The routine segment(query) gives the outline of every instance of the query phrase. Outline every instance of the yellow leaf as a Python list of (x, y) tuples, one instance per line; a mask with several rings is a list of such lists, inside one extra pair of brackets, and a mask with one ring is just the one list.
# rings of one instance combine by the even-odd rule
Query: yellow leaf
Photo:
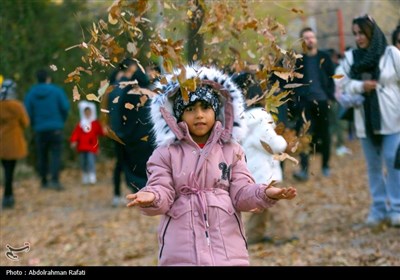
[(108, 15), (108, 20), (110, 24), (114, 25), (118, 23), (118, 20), (113, 18), (111, 14)]
[(118, 96), (114, 98), (112, 102), (113, 103), (115, 104), (118, 103), (119, 99), (120, 96)]
[(86, 95), (86, 99), (90, 101), (95, 101), (100, 102), (97, 96), (96, 95), (91, 93), (91, 94)]
[(286, 89), (295, 88), (305, 85), (303, 84), (297, 83), (293, 83), (291, 84), (287, 84), (283, 87)]
[(80, 96), (77, 86), (75, 85), (73, 89), (73, 100), (74, 102), (80, 100)]
[(149, 137), (148, 135), (147, 135), (143, 137), (139, 140), (147, 142)]
[(320, 69), (325, 60), (323, 57), (320, 61)]
[(333, 75), (332, 78), (335, 79), (340, 79), (344, 77), (344, 75), (342, 74), (336, 74), (338, 75)]
[(135, 108), (136, 107), (132, 104), (128, 102), (126, 103), (125, 104), (125, 108), (129, 110), (131, 110)]

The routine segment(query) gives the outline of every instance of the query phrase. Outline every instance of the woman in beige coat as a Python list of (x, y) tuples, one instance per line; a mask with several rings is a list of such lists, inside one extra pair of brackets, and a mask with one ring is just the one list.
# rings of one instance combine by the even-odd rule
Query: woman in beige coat
[(4, 194), (2, 204), (3, 209), (9, 208), (13, 208), (15, 202), (13, 194), (13, 176), (17, 160), (23, 158), (27, 155), (27, 144), (24, 135), (24, 130), (29, 124), (29, 118), (21, 101), (16, 100), (16, 85), (12, 80), (6, 79), (2, 84), (0, 96), (0, 159), (1, 159), (4, 171)]

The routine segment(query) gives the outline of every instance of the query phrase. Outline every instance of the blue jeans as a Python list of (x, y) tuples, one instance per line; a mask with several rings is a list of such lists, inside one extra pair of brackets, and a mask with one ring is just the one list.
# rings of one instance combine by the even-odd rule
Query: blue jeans
[[(372, 202), (369, 215), (377, 219), (382, 219), (392, 215), (400, 214), (400, 170), (396, 170), (394, 167), (395, 152), (400, 142), (400, 133), (388, 135), (383, 135), (382, 145), (379, 147), (374, 146), (369, 138), (362, 138), (361, 141), (364, 153), (367, 163), (368, 176), (370, 192), (372, 197)], [(386, 175), (384, 172), (383, 163), (385, 163), (386, 171)]]
[[(63, 130), (52, 130), (50, 131), (36, 132), (35, 136), (37, 149), (38, 170), (42, 181), (42, 185), (47, 185), (47, 177), (50, 168), (51, 177), (51, 181), (55, 183), (59, 183), (59, 175), (61, 164), (62, 143), (63, 137)], [(50, 167), (49, 166), (49, 152), (51, 156)]]
[(96, 157), (96, 156), (94, 153), (90, 152), (80, 152), (81, 166), (82, 171), (85, 173), (95, 173), (96, 169), (95, 163)]

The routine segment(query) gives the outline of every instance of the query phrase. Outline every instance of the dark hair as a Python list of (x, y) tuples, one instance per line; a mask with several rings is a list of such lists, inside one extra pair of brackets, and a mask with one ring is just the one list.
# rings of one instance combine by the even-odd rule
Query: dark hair
[(311, 32), (315, 33), (313, 29), (310, 27), (306, 27), (302, 29), (301, 30), (299, 34), (299, 37), (302, 38), (304, 33), (307, 32)]
[(47, 78), (49, 77), (49, 76), (47, 71), (43, 69), (39, 69), (41, 70), (38, 70), (36, 74), (38, 82), (39, 83), (45, 83)]
[(114, 69), (109, 76), (109, 81), (110, 85), (112, 85), (116, 83), (116, 81), (117, 83), (116, 78), (119, 72), (123, 71), (118, 67), (119, 68)]
[[(232, 79), (238, 86), (242, 91), (242, 92), (245, 97), (245, 99), (249, 100), (260, 97), (264, 94), (263, 93), (261, 86), (255, 81), (254, 77), (251, 73), (247, 72), (242, 72), (232, 76)], [(257, 107), (262, 106), (258, 103), (256, 103), (249, 107)]]
[(400, 33), (400, 26), (399, 24), (393, 32), (392, 35), (392, 44), (395, 45), (397, 44), (395, 43), (399, 43), (398, 41), (398, 37)]
[(374, 22), (372, 18), (368, 15), (363, 15), (365, 16), (358, 17), (353, 19), (352, 24), (352, 25), (356, 24), (360, 27), (361, 31), (365, 34), (369, 41), (373, 40), (372, 39), (374, 26)]
[(136, 61), (134, 59), (130, 58), (125, 58), (125, 59), (121, 61), (119, 65), (119, 69), (124, 70), (128, 69), (130, 66), (135, 65), (137, 66), (138, 65)]
[(92, 109), (88, 106), (86, 107), (85, 107), (83, 111), (85, 112), (85, 111), (89, 110), (91, 113)]

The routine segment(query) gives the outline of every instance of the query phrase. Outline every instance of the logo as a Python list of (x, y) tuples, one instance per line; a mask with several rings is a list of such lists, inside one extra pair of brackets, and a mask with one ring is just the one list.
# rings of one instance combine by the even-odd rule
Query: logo
[(30, 250), (30, 244), (29, 242), (25, 242), (23, 247), (15, 248), (8, 244), (6, 246), (7, 250), (8, 250), (5, 254), (7, 258), (13, 261), (19, 261), (19, 257), (14, 253), (29, 252)]

